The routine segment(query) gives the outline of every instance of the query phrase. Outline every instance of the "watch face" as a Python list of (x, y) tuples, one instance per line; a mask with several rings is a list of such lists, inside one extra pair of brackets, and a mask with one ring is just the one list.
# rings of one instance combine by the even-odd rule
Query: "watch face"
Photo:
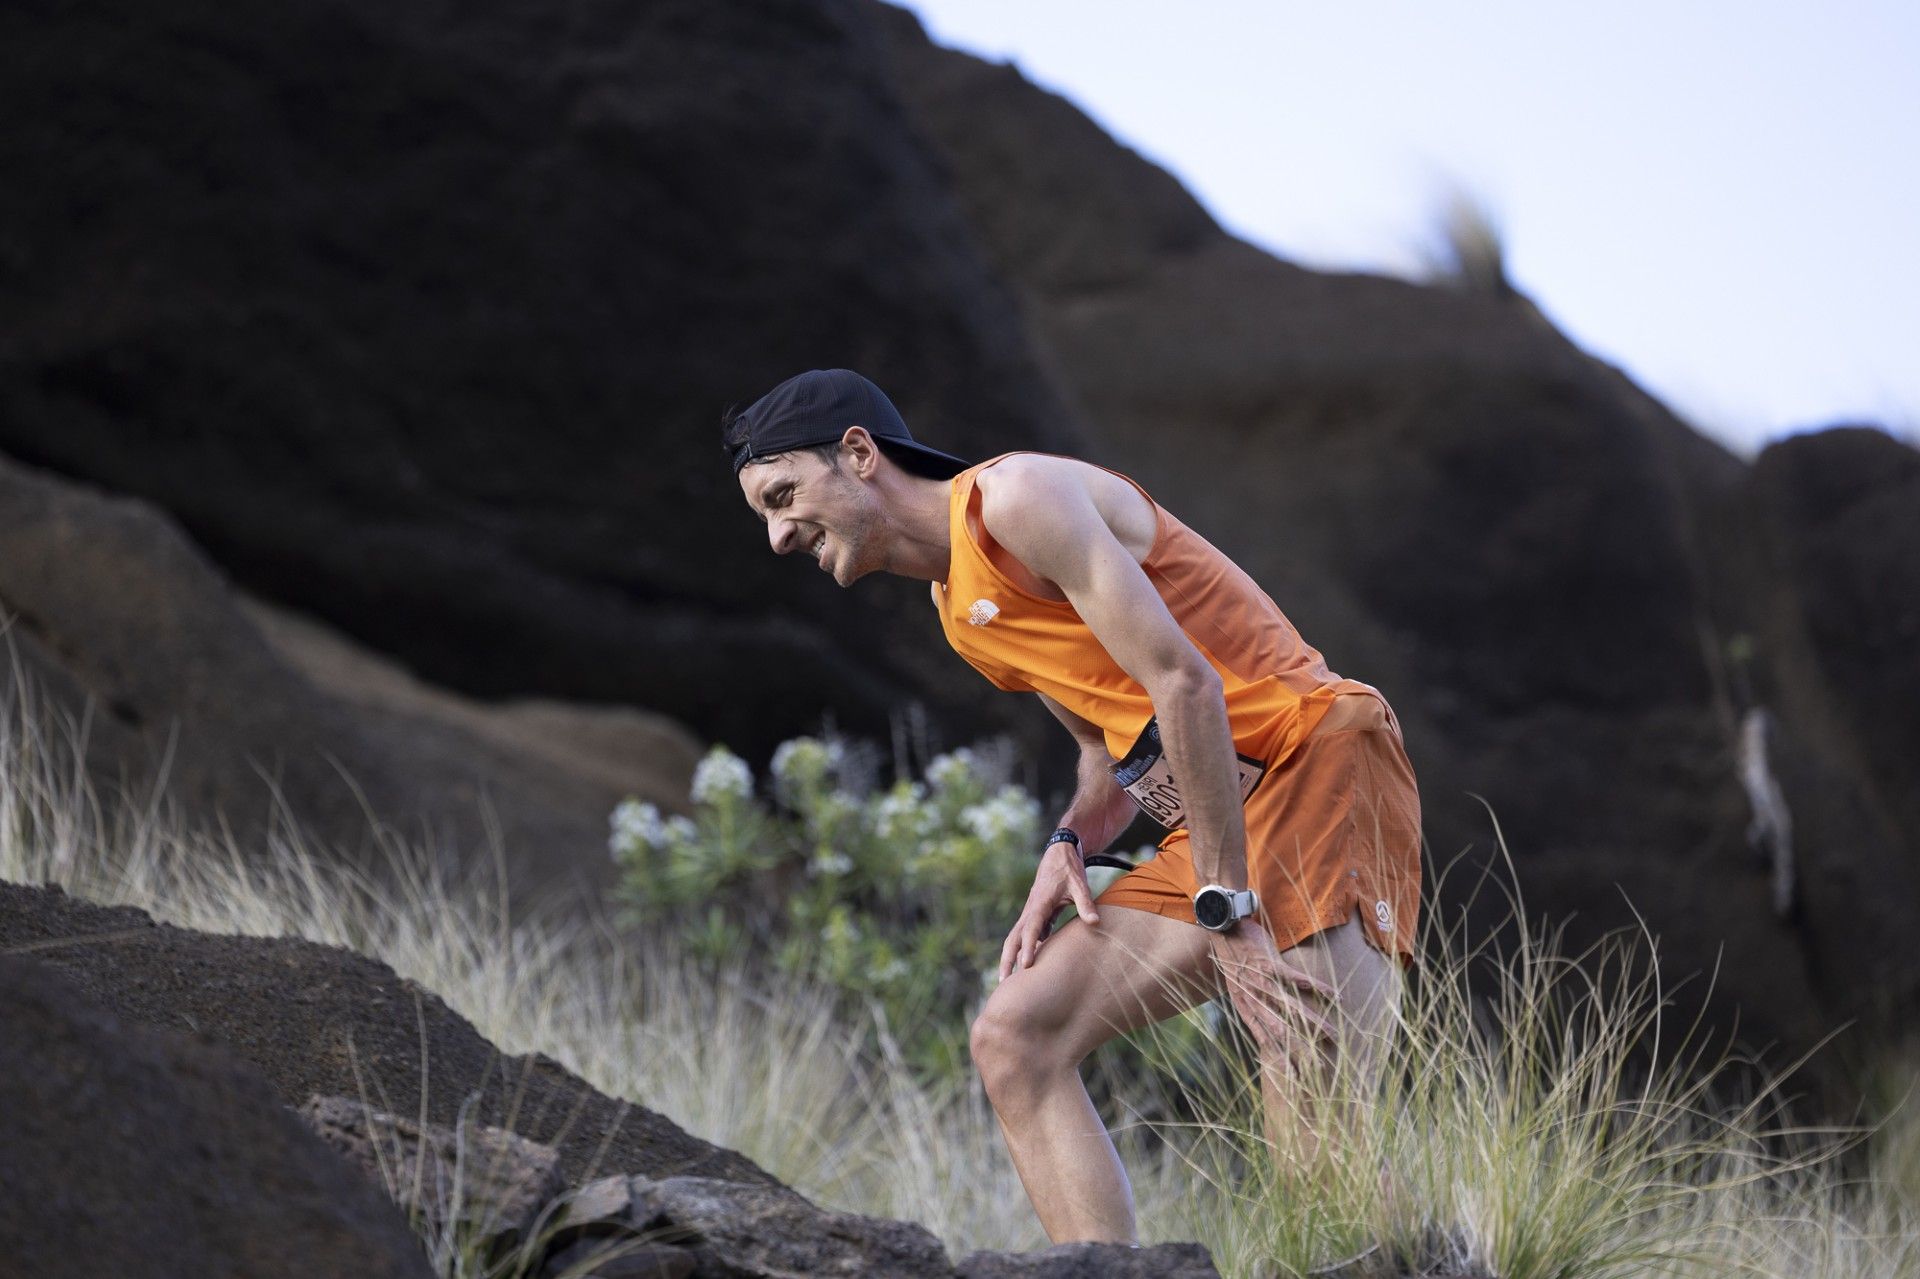
[(1230, 899), (1226, 893), (1217, 889), (1200, 892), (1195, 899), (1195, 911), (1197, 920), (1202, 927), (1217, 930), (1230, 923), (1232, 919)]

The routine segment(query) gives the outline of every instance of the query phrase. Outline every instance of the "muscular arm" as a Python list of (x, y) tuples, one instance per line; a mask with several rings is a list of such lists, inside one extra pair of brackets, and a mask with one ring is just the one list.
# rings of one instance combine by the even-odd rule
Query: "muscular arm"
[(983, 484), (981, 517), (988, 533), (1031, 572), (1057, 586), (1114, 660), (1147, 691), (1160, 725), (1162, 744), (1186, 809), (1194, 865), (1201, 881), (1240, 889), (1247, 884), (1244, 819), (1235, 782), (1233, 746), (1220, 677), (1180, 629), (1143, 570), (1113, 532), (1071, 464), (1050, 459), (1018, 459), (1026, 465), (999, 468), (990, 488)]
[(1133, 803), (1109, 772), (1110, 759), (1101, 730), (1043, 694), (1037, 694), (1050, 712), (1070, 731), (1079, 746), (1075, 793), (1059, 824), (1072, 828), (1079, 837), (1082, 858), (1104, 852), (1125, 830), (1134, 816)]

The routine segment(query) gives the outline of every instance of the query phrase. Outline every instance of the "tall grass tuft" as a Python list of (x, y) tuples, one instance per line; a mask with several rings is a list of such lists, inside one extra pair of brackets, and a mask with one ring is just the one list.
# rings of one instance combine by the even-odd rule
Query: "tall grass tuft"
[[(1163, 1033), (1183, 1066), (1176, 1116), (1124, 1076), (1103, 1086), (1149, 1239), (1201, 1238), (1230, 1277), (1287, 1275), (1355, 1257), (1351, 1276), (1466, 1271), (1517, 1279), (1654, 1274), (1885, 1277), (1920, 1275), (1920, 1126), (1910, 1097), (1871, 1133), (1794, 1134), (1777, 1112), (1775, 1093), (1732, 1104), (1714, 1093), (1716, 1058), (1671, 1018), (1649, 942), (1626, 935), (1576, 959), (1557, 956), (1558, 935), (1532, 933), (1516, 909), (1517, 941), (1496, 955), (1435, 924), (1375, 1077), (1324, 1080), (1315, 1112), (1328, 1127), (1323, 1157), (1304, 1165), (1277, 1158), (1261, 1125), (1253, 1073), (1232, 1021), (1197, 1013)], [(976, 1080), (929, 1083), (905, 1065), (882, 1012), (794, 978), (702, 969), (667, 947), (576, 916), (513, 916), (491, 868), (464, 872), (390, 840), (391, 873), (377, 878), (342, 867), (287, 820), (252, 847), (132, 797), (102, 802), (83, 770), (85, 726), (48, 712), (18, 675), (0, 703), (0, 879), (57, 884), (94, 901), (138, 906), (169, 922), (212, 932), (300, 936), (365, 952), (440, 995), (505, 1052), (546, 1052), (604, 1091), (664, 1112), (698, 1135), (743, 1152), (810, 1196), (838, 1208), (923, 1221), (957, 1251), (1045, 1244)], [(1865, 1175), (1849, 1179), (1836, 1152), (1849, 1139), (1871, 1140)], [(1197, 1076), (1187, 1042), (1198, 1026), (1218, 1037), (1219, 1051)], [(455, 1247), (437, 1254), (442, 1275), (479, 1274)], [(1916, 1074), (1910, 1056), (1891, 1071), (1897, 1103)]]

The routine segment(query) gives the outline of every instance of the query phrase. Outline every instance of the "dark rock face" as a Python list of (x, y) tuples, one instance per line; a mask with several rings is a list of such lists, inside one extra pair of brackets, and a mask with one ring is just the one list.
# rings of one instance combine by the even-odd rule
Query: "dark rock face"
[(248, 588), (321, 616), (440, 683), (485, 695), (532, 694), (648, 706), (751, 750), (834, 709), (843, 726), (884, 734), (889, 709), (913, 697), (974, 723), (1005, 723), (1013, 709), (953, 675), (920, 587), (877, 583), (845, 600), (817, 572), (770, 556), (718, 450), (718, 411), (805, 367), (853, 363), (892, 389), (915, 430), (963, 456), (1075, 439), (1029, 356), (1007, 297), (979, 260), (945, 189), (887, 89), (868, 29), (845, 4), (812, 0), (671, 0), (637, 7), (594, 0), (551, 12), (507, 4), (404, 10), (366, 0), (194, 0), (160, 10), (126, 0), (12, 6), (0, 19), (0, 116), (33, 124), (0, 130), (0, 451), (160, 502)]
[(1920, 701), (1920, 452), (1874, 429), (1854, 427), (1791, 437), (1766, 449), (1756, 461), (1751, 483), (1777, 542), (1775, 559), (1806, 629), (1813, 672), (1833, 693), (1836, 713), (1864, 748), (1865, 779), (1883, 819), (1904, 834), (1920, 830), (1920, 793), (1911, 764), (1920, 754), (1920, 717), (1910, 713)]
[[(1920, 769), (1920, 665), (1914, 662), (1919, 453), (1877, 432), (1812, 435), (1773, 448), (1752, 468), (1698, 436), (1618, 374), (1577, 351), (1523, 299), (1305, 271), (1232, 240), (1162, 171), (1104, 136), (1076, 108), (1003, 67), (933, 46), (909, 13), (874, 1), (903, 101), (945, 163), (986, 257), (1015, 290), (1041, 359), (1087, 422), (1094, 458), (1129, 472), (1259, 579), (1339, 672), (1379, 685), (1399, 708), (1422, 784), (1427, 830), (1436, 864), (1474, 846), (1463, 880), (1491, 846), (1486, 796), (1515, 855), (1529, 911), (1576, 919), (1575, 943), (1646, 916), (1670, 974), (1712, 971), (1754, 1041), (1808, 1045), (1845, 1018), (1920, 1007), (1919, 799), (1909, 781)], [(1808, 902), (1795, 920), (1773, 919), (1763, 871), (1745, 845), (1746, 804), (1734, 770), (1738, 696), (1725, 650), (1740, 635), (1760, 636), (1757, 683), (1792, 745), (1780, 765)], [(1482, 925), (1506, 909), (1489, 895)]]
[(89, 763), (97, 777), (144, 779), (165, 759), (169, 796), (195, 826), (225, 819), (250, 849), (270, 823), (275, 791), (309, 836), (376, 863), (381, 850), (370, 848), (370, 813), (412, 839), (427, 831), (447, 850), (482, 860), (486, 811), (498, 819), (510, 879), (528, 890), (597, 891), (608, 875), (606, 814), (632, 793), (671, 808), (683, 803), (698, 747), (688, 733), (658, 716), (537, 701), (488, 706), (425, 687), (371, 654), (244, 599), (169, 517), (142, 501), (115, 498), (0, 459), (0, 597), (11, 651), (43, 697), (76, 721), (87, 718)]
[[(459, 1124), (463, 1100), (478, 1093), (467, 1119), (512, 1130), (559, 1150), (561, 1175), (569, 1185), (612, 1172), (719, 1177), (741, 1182), (771, 1184), (771, 1178), (748, 1159), (695, 1139), (661, 1115), (607, 1098), (548, 1058), (504, 1056), (432, 993), (397, 977), (388, 967), (351, 952), (298, 940), (209, 935), (155, 923), (142, 911), (91, 905), (58, 890), (0, 883), (0, 950), (25, 947), (84, 994), (128, 1023), (173, 1028), (189, 1025), (257, 1068), (287, 1107), (299, 1107), (315, 1094), (383, 1100), (416, 1115), (424, 1091), (428, 1121), (450, 1127)], [(416, 1017), (425, 1023), (425, 1043), (421, 1043)]]
[(15, 957), (0, 959), (0, 1214), (6, 1272), (49, 1279), (136, 1275), (151, 1279), (241, 1279), (258, 1276), (427, 1277), (432, 1269), (404, 1219), (350, 1168), (300, 1125), (260, 1076), (222, 1051), (177, 1033), (132, 1025), (93, 1004), (49, 965)]

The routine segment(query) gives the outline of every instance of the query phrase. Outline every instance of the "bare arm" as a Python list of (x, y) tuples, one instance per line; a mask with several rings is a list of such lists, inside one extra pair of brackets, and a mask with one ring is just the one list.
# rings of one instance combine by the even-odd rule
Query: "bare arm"
[(1050, 712), (1070, 731), (1079, 746), (1075, 793), (1059, 824), (1073, 829), (1079, 837), (1082, 858), (1103, 852), (1123, 833), (1134, 817), (1134, 806), (1124, 790), (1113, 779), (1104, 737), (1099, 729), (1044, 694), (1037, 694)]
[(982, 490), (982, 520), (990, 534), (1027, 569), (1057, 586), (1115, 661), (1147, 691), (1160, 725), (1162, 744), (1185, 806), (1194, 864), (1201, 881), (1238, 889), (1247, 886), (1244, 818), (1236, 785), (1233, 746), (1220, 677), (1181, 630), (1143, 570), (1116, 537), (1070, 464), (1038, 459), (1027, 465), (1007, 468)]

